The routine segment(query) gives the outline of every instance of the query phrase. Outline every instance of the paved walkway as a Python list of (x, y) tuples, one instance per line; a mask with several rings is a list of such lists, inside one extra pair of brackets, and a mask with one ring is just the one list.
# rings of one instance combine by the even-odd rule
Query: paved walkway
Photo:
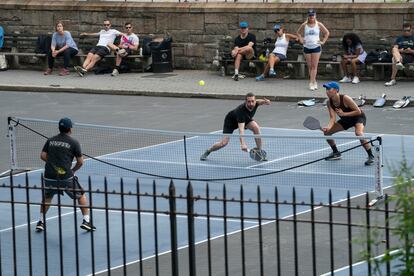
[[(323, 83), (330, 80), (319, 80), (319, 89), (315, 91), (307, 90), (308, 80), (282, 79), (267, 79), (262, 82), (257, 82), (251, 77), (235, 82), (229, 76), (221, 77), (218, 72), (194, 70), (177, 70), (173, 72), (164, 74), (142, 73), (136, 73), (122, 74), (116, 78), (109, 75), (96, 75), (92, 73), (83, 78), (73, 73), (69, 76), (61, 77), (56, 74), (45, 77), (41, 71), (16, 70), (0, 71), (0, 90), (7, 91), (58, 92), (116, 94), (187, 97), (235, 98), (239, 99), (249, 92), (253, 92), (259, 96), (267, 96), (273, 100), (294, 102), (306, 98), (325, 98), (325, 91), (322, 87)], [(340, 87), (342, 92), (356, 98), (361, 94), (366, 95), (369, 103), (381, 96), (382, 93), (386, 93), (389, 100), (386, 104), (390, 104), (406, 95), (414, 95), (414, 83), (410, 81), (399, 81), (397, 85), (392, 87), (384, 87), (384, 81), (363, 81), (359, 84), (344, 84)], [(199, 86), (199, 80), (205, 80), (205, 86)]]

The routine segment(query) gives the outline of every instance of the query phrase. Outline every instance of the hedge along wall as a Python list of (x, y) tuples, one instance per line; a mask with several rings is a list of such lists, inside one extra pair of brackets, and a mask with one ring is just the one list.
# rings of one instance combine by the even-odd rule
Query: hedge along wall
[(337, 43), (344, 33), (352, 31), (360, 35), (363, 41), (385, 38), (392, 42), (395, 36), (400, 35), (403, 22), (414, 23), (414, 3), (394, 4), (351, 4), (317, 3), (295, 4), (283, 3), (250, 3), (246, 4), (238, 3), (160, 3), (106, 2), (44, 1), (2, 0), (0, 4), (0, 23), (5, 29), (6, 33), (17, 32), (37, 35), (53, 31), (55, 20), (64, 20), (66, 29), (77, 35), (81, 32), (93, 32), (101, 30), (103, 19), (110, 19), (114, 28), (122, 30), (124, 23), (128, 21), (134, 25), (135, 31), (138, 35), (154, 34), (156, 36), (162, 36), (166, 30), (173, 36), (174, 41), (173, 48), (175, 68), (191, 69), (196, 68), (208, 68), (217, 54), (218, 41), (229, 35), (233, 37), (238, 34), (238, 21), (248, 21), (250, 25), (250, 31), (256, 34), (259, 41), (266, 37), (273, 36), (272, 26), (277, 22), (284, 21), (289, 32), (295, 32), (299, 26), (306, 18), (308, 8), (314, 8), (317, 12), (317, 19), (323, 23), (331, 31), (331, 37), (327, 43)]

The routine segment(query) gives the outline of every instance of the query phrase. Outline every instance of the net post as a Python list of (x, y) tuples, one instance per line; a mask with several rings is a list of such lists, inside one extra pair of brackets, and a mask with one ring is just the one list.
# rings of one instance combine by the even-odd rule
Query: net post
[(383, 187), (383, 161), (382, 154), (383, 156), (382, 141), (382, 137), (378, 137), (377, 136), (376, 141), (378, 141), (378, 144), (374, 144), (372, 145), (374, 158), (375, 174), (375, 190), (376, 198), (370, 201), (367, 207), (371, 207), (375, 205), (384, 198)]
[(170, 217), (170, 231), (171, 253), (171, 267), (172, 271), (171, 275), (174, 276), (179, 276), (178, 264), (178, 259), (177, 238), (177, 229), (176, 208), (175, 187), (173, 181), (173, 180), (170, 181), (169, 190), (169, 203), (170, 211), (169, 209)]
[(185, 134), (183, 137), (184, 151), (185, 163), (186, 175), (186, 179), (189, 180), (189, 175), (188, 164), (187, 151), (186, 136)]
[(15, 131), (15, 126), (13, 126), (11, 117), (8, 117), (8, 134), (10, 151), (10, 167), (11, 171), (15, 170), (17, 167), (17, 162), (16, 147), (16, 143), (15, 136), (16, 138)]

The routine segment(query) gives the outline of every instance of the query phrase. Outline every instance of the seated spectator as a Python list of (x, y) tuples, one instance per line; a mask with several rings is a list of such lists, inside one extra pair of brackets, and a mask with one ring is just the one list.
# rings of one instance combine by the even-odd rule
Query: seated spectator
[[(365, 50), (363, 49), (361, 39), (354, 33), (349, 33), (344, 35), (342, 39), (342, 45), (345, 53), (342, 57), (341, 64), (342, 70), (343, 68), (344, 75), (340, 82), (345, 83), (351, 83), (356, 84), (360, 82), (357, 65), (360, 64), (364, 64), (367, 54)], [(352, 74), (353, 78), (352, 79), (348, 71), (348, 64), (351, 64)]]
[(104, 20), (104, 29), (97, 33), (81, 33), (81, 36), (99, 36), (99, 40), (96, 46), (90, 50), (82, 66), (75, 66), (76, 71), (82, 78), (88, 71), (92, 70), (96, 63), (110, 53), (111, 49), (117, 52), (119, 48), (113, 44), (117, 36), (122, 35), (122, 33), (114, 29), (111, 29), (111, 24), (109, 20)]
[(255, 57), (256, 49), (256, 38), (254, 34), (249, 33), (248, 26), (249, 26), (247, 22), (242, 22), (239, 24), (240, 28), (240, 35), (236, 37), (234, 44), (235, 46), (231, 53), (232, 57), (235, 59), (234, 64), (235, 68), (235, 72), (233, 78), (235, 81), (239, 81), (239, 70), (241, 61), (243, 58), (248, 59), (252, 59)]
[(122, 63), (122, 58), (127, 56), (131, 54), (133, 51), (137, 51), (138, 49), (139, 43), (139, 39), (137, 35), (133, 33), (133, 28), (131, 23), (125, 23), (125, 26), (126, 32), (121, 38), (118, 47), (120, 49), (116, 57), (115, 67), (111, 75), (115, 76), (119, 75), (120, 67), (121, 61)]
[(263, 73), (257, 77), (256, 76), (256, 81), (261, 81), (265, 79), (265, 75), (269, 75), (270, 78), (276, 76), (276, 72), (273, 67), (281, 61), (284, 60), (288, 57), (286, 56), (290, 40), (297, 40), (297, 36), (292, 34), (285, 33), (285, 29), (282, 25), (276, 24), (273, 29), (275, 33), (276, 37), (275, 46), (274, 50), (269, 54), (268, 61)]
[(61, 69), (59, 73), (60, 76), (69, 75), (70, 62), (71, 58), (75, 56), (78, 52), (78, 48), (69, 31), (64, 31), (64, 27), (62, 21), (57, 21), (55, 25), (55, 31), (52, 36), (50, 51), (48, 53), (48, 67), (44, 74), (44, 75), (48, 75), (52, 74), (55, 58), (59, 56), (64, 56), (64, 68)]
[(403, 23), (403, 35), (399, 36), (396, 40), (392, 49), (393, 60), (391, 80), (385, 83), (385, 86), (392, 86), (396, 84), (396, 79), (397, 71), (405, 69), (404, 64), (414, 62), (414, 38), (411, 25), (408, 23)]

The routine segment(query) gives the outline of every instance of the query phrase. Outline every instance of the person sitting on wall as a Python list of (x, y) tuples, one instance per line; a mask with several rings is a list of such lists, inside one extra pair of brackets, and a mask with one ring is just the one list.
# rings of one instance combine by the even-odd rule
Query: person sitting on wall
[(82, 66), (76, 66), (74, 67), (77, 73), (82, 77), (88, 73), (88, 71), (92, 70), (97, 62), (103, 58), (110, 53), (112, 49), (113, 50), (118, 53), (119, 49), (116, 45), (115, 47), (114, 43), (116, 37), (124, 34), (117, 30), (111, 29), (111, 25), (110, 21), (106, 19), (104, 22), (104, 29), (97, 33), (81, 33), (81, 36), (99, 36), (99, 40), (96, 46), (91, 49), (86, 58)]
[(119, 75), (120, 67), (122, 60), (122, 58), (127, 56), (131, 54), (133, 50), (134, 51), (138, 50), (139, 43), (139, 39), (137, 35), (132, 32), (133, 28), (131, 23), (127, 22), (124, 26), (126, 30), (125, 34), (121, 36), (120, 42), (118, 46), (119, 50), (116, 56), (115, 68), (114, 68), (112, 73), (111, 76), (117, 76)]
[[(342, 45), (345, 53), (344, 54), (341, 61), (341, 66), (343, 70), (344, 74), (343, 78), (338, 82), (345, 83), (351, 83), (356, 84), (360, 82), (358, 74), (357, 65), (360, 64), (364, 64), (367, 54), (363, 48), (362, 43), (359, 37), (354, 33), (346, 33), (342, 39)], [(351, 64), (352, 73), (353, 77), (349, 76), (347, 64)]]
[(246, 22), (242, 22), (239, 24), (240, 28), (240, 35), (236, 37), (233, 50), (231, 52), (232, 57), (234, 58), (234, 62), (235, 72), (233, 78), (235, 81), (239, 81), (239, 71), (241, 60), (244, 58), (249, 60), (254, 58), (256, 53), (256, 36), (250, 33), (248, 28), (249, 24)]
[(403, 23), (403, 34), (397, 38), (392, 49), (393, 60), (392, 69), (391, 80), (385, 83), (385, 86), (392, 86), (396, 84), (396, 77), (398, 70), (402, 70), (405, 68), (404, 64), (414, 62), (414, 36), (412, 30), (412, 26), (408, 23)]

